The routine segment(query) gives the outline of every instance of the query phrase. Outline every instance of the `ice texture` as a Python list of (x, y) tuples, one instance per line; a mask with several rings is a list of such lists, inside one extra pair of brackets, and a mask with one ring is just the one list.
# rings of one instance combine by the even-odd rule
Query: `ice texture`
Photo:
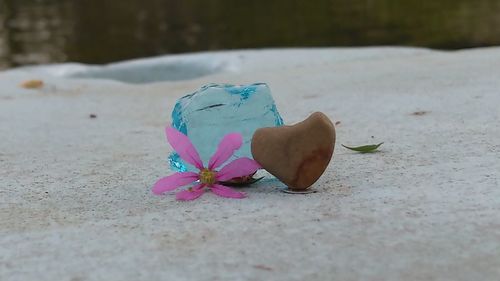
[[(266, 83), (254, 83), (256, 84), (238, 86), (227, 84), (212, 84), (206, 85), (194, 93), (184, 96), (177, 101), (172, 112), (172, 126), (188, 136), (198, 151), (205, 165), (215, 152), (218, 144), (224, 135), (234, 132), (241, 133), (243, 137), (243, 146), (227, 161), (240, 157), (247, 157), (252, 158), (250, 146), (252, 137), (256, 129), (266, 127), (283, 126), (283, 121), (277, 109), (269, 88)], [(189, 164), (185, 164), (175, 152), (169, 156), (169, 162), (172, 169), (179, 171), (190, 171), (195, 169)]]

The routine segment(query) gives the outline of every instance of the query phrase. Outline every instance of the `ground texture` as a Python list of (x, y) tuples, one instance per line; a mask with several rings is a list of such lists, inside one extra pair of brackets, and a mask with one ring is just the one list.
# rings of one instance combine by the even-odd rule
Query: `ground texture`
[[(500, 276), (500, 48), (446, 52), (400, 48), (362, 48), (355, 49), (268, 50), (208, 53), (143, 60), (102, 67), (71, 65), (18, 69), (0, 73), (0, 280), (397, 280), (498, 280)], [(248, 198), (241, 200), (224, 199), (208, 194), (193, 202), (176, 202), (173, 195), (153, 196), (149, 190), (156, 179), (170, 173), (165, 160), (170, 150), (163, 133), (175, 100), (209, 82), (243, 84), (263, 81), (269, 84), (285, 122), (290, 124), (302, 120), (314, 111), (322, 111), (336, 123), (337, 143), (332, 163), (314, 187), (317, 193), (306, 195), (291, 195), (279, 191), (284, 186), (270, 177), (247, 190)], [(359, 145), (384, 141), (381, 152), (372, 154), (355, 154), (339, 145)], [(46, 83), (42, 89), (22, 89), (19, 84), (28, 79), (41, 79)]]

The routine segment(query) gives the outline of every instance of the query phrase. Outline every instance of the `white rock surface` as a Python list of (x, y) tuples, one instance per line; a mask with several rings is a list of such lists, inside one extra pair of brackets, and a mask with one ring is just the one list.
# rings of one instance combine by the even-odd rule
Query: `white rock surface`
[[(0, 73), (0, 280), (466, 280), (499, 280), (500, 273), (500, 47), (449, 52), (404, 48), (348, 48), (344, 49), (321, 49), (255, 50), (196, 54), (127, 62), (101, 67), (62, 65), (17, 69)], [(299, 121), (314, 111), (323, 111), (337, 122), (337, 145), (333, 162), (315, 187), (320, 192), (307, 195), (292, 195), (279, 192), (283, 185), (270, 178), (247, 190), (249, 197), (243, 200), (224, 199), (208, 194), (193, 202), (176, 202), (172, 194), (161, 197), (153, 196), (149, 190), (156, 179), (169, 173), (165, 159), (170, 150), (163, 133), (175, 100), (209, 82), (245, 84), (255, 82), (268, 82), (286, 123)], [(360, 145), (385, 141), (380, 153), (363, 155), (350, 152), (338, 144)], [(46, 85), (40, 90), (21, 89), (18, 85), (28, 79), (43, 79)], [(71, 77), (105, 77), (142, 84), (133, 84), (101, 79), (76, 79)]]

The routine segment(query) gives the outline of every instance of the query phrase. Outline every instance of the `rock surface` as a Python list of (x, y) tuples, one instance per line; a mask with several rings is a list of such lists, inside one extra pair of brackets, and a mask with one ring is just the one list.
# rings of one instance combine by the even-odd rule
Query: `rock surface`
[(271, 127), (258, 129), (253, 136), (251, 146), (253, 158), (260, 163), (263, 168), (283, 182), (292, 190), (304, 190), (308, 188), (317, 181), (327, 167), (333, 154), (335, 142), (335, 130), (334, 126), (327, 116), (320, 112), (315, 112), (309, 116), (306, 120), (293, 125), (278, 127)]
[[(129, 84), (101, 79), (67, 79), (76, 71), (85, 77), (87, 66), (68, 65), (12, 70), (0, 74), (0, 280), (110, 280), (475, 280), (497, 280), (500, 275), (500, 112), (498, 108), (500, 101), (500, 47), (447, 52), (408, 48), (336, 48), (330, 49), (239, 51), (176, 56), (108, 66), (101, 70), (110, 78), (117, 70), (146, 77), (150, 71), (159, 82), (150, 84)], [(336, 146), (335, 159), (315, 185), (316, 194), (292, 195), (280, 192), (284, 185), (268, 176), (251, 188), (246, 188), (247, 200), (233, 200), (207, 195), (194, 202), (176, 202), (172, 194), (160, 197), (151, 194), (151, 187), (158, 178), (169, 173), (166, 156), (171, 150), (165, 140), (164, 129), (176, 100), (184, 94), (210, 82), (242, 84), (265, 82), (269, 84), (284, 120), (291, 124), (301, 121), (315, 111), (323, 112), (336, 121), (337, 144), (385, 143), (377, 154), (361, 154)], [(191, 80), (166, 81), (170, 72), (147, 65), (180, 62), (188, 58), (193, 69), (200, 65), (217, 65), (217, 71)], [(40, 89), (25, 89), (19, 86), (24, 80), (41, 79), (45, 85)]]

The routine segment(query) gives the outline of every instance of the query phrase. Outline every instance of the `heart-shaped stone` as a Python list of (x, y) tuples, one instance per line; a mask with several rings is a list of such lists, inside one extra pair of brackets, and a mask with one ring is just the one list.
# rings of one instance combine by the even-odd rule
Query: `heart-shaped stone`
[(304, 190), (308, 188), (319, 179), (328, 165), (332, 157), (335, 143), (335, 130), (334, 126), (327, 116), (320, 112), (315, 112), (303, 121), (294, 125), (277, 127), (263, 128), (258, 129), (254, 134), (252, 140), (251, 147), (253, 158), (265, 169), (284, 183), (292, 190)]

